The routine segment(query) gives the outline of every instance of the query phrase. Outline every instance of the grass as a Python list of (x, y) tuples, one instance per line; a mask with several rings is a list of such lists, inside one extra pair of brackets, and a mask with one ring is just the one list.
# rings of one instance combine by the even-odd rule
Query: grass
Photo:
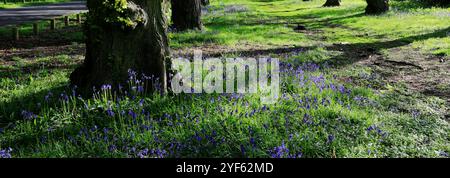
[(42, 5), (46, 5), (54, 3), (69, 2), (73, 0), (46, 0), (42, 2), (25, 2), (27, 3), (19, 2), (7, 2), (5, 5), (2, 1), (0, 4), (0, 9), (17, 8), (24, 7), (37, 6)]
[[(70, 23), (68, 27), (65, 26), (63, 17), (56, 18), (56, 28), (59, 30), (54, 31), (50, 30), (51, 26), (50, 20), (41, 20), (34, 23), (38, 23), (39, 33), (38, 37), (48, 40), (50, 39), (55, 40), (57, 39), (65, 41), (76, 42), (80, 42), (80, 43), (84, 41), (84, 35), (81, 29), (81, 26), (75, 22), (76, 14), (69, 15)], [(30, 22), (28, 23), (24, 23), (19, 26), (19, 33), (20, 38), (24, 38), (27, 39), (35, 37), (33, 30), (33, 23)], [(12, 40), (13, 38), (12, 26), (5, 26), (0, 28), (0, 39), (5, 40)], [(86, 17), (84, 13), (81, 16), (82, 21), (84, 21)], [(33, 46), (33, 43), (28, 45)]]
[[(380, 16), (363, 16), (364, 1), (343, 1), (342, 7), (322, 8), (323, 1), (308, 2), (289, 0), (268, 1), (246, 0), (213, 1), (208, 14), (204, 16), (205, 30), (170, 34), (172, 49), (211, 48), (245, 49), (250, 51), (261, 50), (254, 55), (267, 55), (278, 58), (283, 62), (281, 76), (282, 97), (276, 105), (260, 105), (260, 95), (221, 94), (173, 95), (146, 94), (135, 89), (143, 84), (136, 81), (141, 76), (132, 74), (130, 82), (121, 90), (99, 89), (94, 97), (78, 97), (75, 88), (68, 87), (68, 76), (79, 63), (82, 54), (58, 54), (40, 57), (27, 57), (15, 56), (0, 68), (0, 149), (5, 157), (174, 157), (284, 157), (447, 157), (450, 150), (450, 125), (446, 119), (450, 107), (444, 98), (426, 95), (408, 89), (401, 83), (390, 83), (375, 68), (355, 63), (349, 59), (352, 50), (361, 50), (368, 46), (380, 53), (390, 53), (390, 49), (416, 49), (428, 56), (435, 54), (442, 56), (448, 55), (449, 38), (445, 33), (450, 20), (435, 14), (450, 13), (448, 8), (418, 8), (406, 11), (403, 4), (392, 4), (399, 9)], [(307, 31), (297, 32), (291, 29), (299, 23), (307, 27)], [(283, 52), (268, 50), (280, 48), (294, 49)], [(234, 56), (240, 53), (226, 53), (222, 56)], [(69, 48), (78, 48), (76, 43)], [(346, 61), (346, 66), (337, 62)]]

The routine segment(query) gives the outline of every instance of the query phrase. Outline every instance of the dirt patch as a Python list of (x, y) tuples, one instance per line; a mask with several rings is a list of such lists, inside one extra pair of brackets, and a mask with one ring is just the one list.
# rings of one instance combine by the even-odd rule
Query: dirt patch
[(372, 67), (376, 72), (381, 74), (386, 81), (392, 84), (397, 84), (401, 83), (405, 85), (408, 90), (421, 93), (428, 96), (435, 96), (445, 100), (450, 104), (450, 63), (447, 57), (442, 57), (425, 54), (419, 50), (408, 46), (393, 48), (386, 50), (387, 55), (377, 54), (370, 54), (365, 60), (361, 60), (356, 63)]
[(62, 55), (66, 54), (67, 55), (80, 55), (84, 54), (85, 49), (85, 45), (83, 44), (73, 44), (73, 45), (51, 46), (40, 47), (28, 48), (20, 48), (4, 49), (0, 50), (0, 63), (3, 64), (8, 62), (9, 61), (14, 60), (14, 58), (31, 59), (51, 56)]
[(174, 49), (171, 51), (172, 57), (181, 57), (192, 58), (194, 50), (201, 50), (203, 54), (203, 57), (237, 57), (235, 56), (244, 57), (254, 57), (256, 58), (261, 56), (278, 55), (278, 56), (287, 54), (298, 53), (306, 51), (311, 47), (304, 47), (288, 45), (284, 46), (270, 46), (250, 44), (241, 44), (238, 46), (231, 46), (209, 45), (194, 47), (178, 49)]

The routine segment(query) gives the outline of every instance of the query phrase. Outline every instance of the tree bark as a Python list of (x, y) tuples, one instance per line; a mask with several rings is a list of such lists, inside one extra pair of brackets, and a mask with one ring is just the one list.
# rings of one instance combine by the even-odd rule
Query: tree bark
[(172, 17), (173, 27), (175, 31), (196, 30), (201, 30), (202, 28), (201, 15), (201, 0), (172, 0)]
[(98, 0), (88, 0), (87, 4), (89, 10), (88, 19), (85, 26), (86, 42), (86, 58), (84, 63), (71, 74), (70, 78), (72, 84), (78, 86), (82, 92), (92, 92), (92, 87), (98, 87), (105, 84), (109, 84), (115, 87), (120, 85), (124, 86), (128, 76), (128, 70), (130, 69), (140, 74), (148, 76), (153, 76), (159, 80), (151, 82), (152, 85), (158, 85), (163, 92), (167, 90), (166, 77), (166, 64), (165, 60), (168, 53), (168, 41), (166, 29), (167, 27), (163, 6), (164, 0), (127, 0), (127, 9), (125, 15), (130, 19), (124, 28), (120, 21), (114, 22), (110, 22), (111, 19), (105, 20), (115, 14), (104, 10), (101, 5), (102, 1)]
[(327, 0), (325, 4), (322, 6), (326, 7), (329, 7), (340, 6), (340, 0)]
[(366, 11), (365, 9), (366, 14), (380, 14), (388, 11), (389, 9), (389, 0), (366, 0), (368, 5), (367, 4)]

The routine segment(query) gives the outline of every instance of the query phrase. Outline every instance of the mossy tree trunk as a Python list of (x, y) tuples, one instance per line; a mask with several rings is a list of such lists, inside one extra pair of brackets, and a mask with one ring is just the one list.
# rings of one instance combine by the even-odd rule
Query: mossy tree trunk
[(367, 4), (366, 11), (365, 9), (366, 14), (380, 14), (388, 11), (389, 9), (389, 0), (366, 0), (368, 5)]
[[(168, 55), (168, 41), (166, 29), (167, 27), (163, 4), (166, 0), (88, 0), (87, 4), (89, 10), (88, 19), (85, 25), (86, 43), (86, 55), (85, 62), (70, 75), (71, 83), (78, 86), (84, 92), (92, 92), (92, 87), (98, 87), (105, 84), (109, 84), (114, 87), (124, 83), (128, 78), (128, 70), (130, 69), (147, 76), (153, 76), (158, 79), (153, 80), (153, 85), (158, 85), (162, 91), (166, 91), (166, 64), (165, 60)], [(105, 1), (111, 3), (107, 5), (101, 5)], [(116, 6), (112, 1), (116, 2)]]
[(173, 26), (174, 30), (178, 31), (193, 30), (201, 30), (202, 28), (201, 15), (201, 0), (172, 0), (172, 18)]
[(326, 7), (329, 7), (340, 6), (340, 0), (327, 0), (325, 4), (322, 6)]

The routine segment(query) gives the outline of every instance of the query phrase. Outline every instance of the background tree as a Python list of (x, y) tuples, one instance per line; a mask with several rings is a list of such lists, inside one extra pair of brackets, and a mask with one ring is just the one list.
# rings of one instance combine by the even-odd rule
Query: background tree
[(205, 6), (210, 5), (210, 0), (201, 0), (202, 5)]
[(73, 85), (76, 85), (84, 91), (91, 91), (93, 86), (100, 86), (104, 84), (109, 84), (117, 86), (127, 80), (129, 69), (148, 76), (154, 76), (159, 79), (158, 83), (162, 90), (166, 90), (166, 75), (165, 58), (168, 52), (167, 26), (163, 8), (163, 4), (166, 0), (88, 0), (87, 5), (89, 10), (88, 17), (85, 25), (86, 43), (86, 58), (84, 64), (72, 73), (70, 78)]
[(367, 6), (365, 10), (365, 13), (368, 14), (380, 14), (385, 12), (389, 10), (389, 0), (366, 0), (368, 5)]
[(327, 0), (325, 4), (322, 6), (327, 7), (340, 6), (340, 0)]
[(172, 0), (172, 16), (173, 28), (177, 31), (182, 31), (191, 29), (194, 30), (201, 30), (202, 28), (201, 15), (201, 0)]

